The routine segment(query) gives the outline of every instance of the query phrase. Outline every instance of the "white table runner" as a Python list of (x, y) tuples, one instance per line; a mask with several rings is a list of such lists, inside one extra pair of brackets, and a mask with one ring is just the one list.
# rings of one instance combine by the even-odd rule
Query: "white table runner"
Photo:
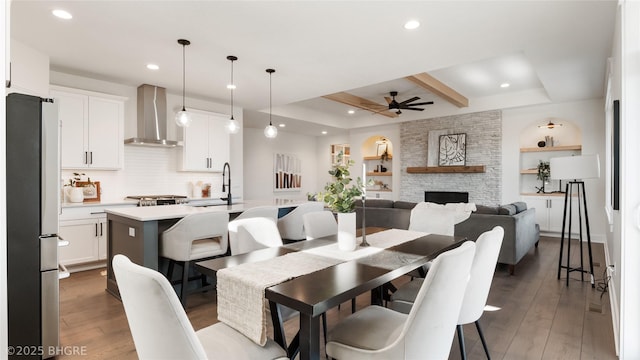
[(218, 271), (217, 275), (218, 319), (242, 333), (253, 341), (262, 346), (266, 345), (267, 316), (266, 312), (265, 289), (270, 286), (278, 284), (296, 277), (317, 271), (337, 264), (342, 261), (301, 252), (295, 252), (264, 261), (252, 263), (248, 263)]
[(371, 246), (366, 248), (358, 247), (356, 251), (348, 252), (339, 250), (336, 243), (329, 245), (302, 251), (290, 253), (264, 261), (243, 264), (217, 271), (218, 319), (222, 322), (242, 333), (256, 343), (262, 345), (266, 344), (267, 315), (266, 310), (265, 291), (267, 287), (347, 261), (356, 260), (375, 266), (392, 269), (409, 262), (417, 260), (421, 256), (388, 251), (383, 249), (427, 235), (428, 233), (396, 229), (391, 229), (366, 236)]
[[(345, 261), (349, 261), (363, 258), (380, 252), (385, 249), (429, 234), (424, 232), (395, 229), (390, 229), (365, 236), (370, 247), (361, 247), (358, 245), (354, 251), (343, 251), (339, 249), (337, 243), (325, 246), (304, 250), (303, 252), (341, 260)], [(361, 244), (362, 238), (358, 237), (355, 242)]]

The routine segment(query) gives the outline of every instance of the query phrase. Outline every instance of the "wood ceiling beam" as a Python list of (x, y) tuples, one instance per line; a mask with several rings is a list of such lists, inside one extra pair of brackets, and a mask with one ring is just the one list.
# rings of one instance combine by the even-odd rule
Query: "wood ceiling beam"
[(368, 111), (369, 111), (375, 114), (379, 114), (387, 117), (394, 118), (398, 117), (398, 115), (392, 112), (388, 111), (388, 105), (381, 104), (344, 92), (335, 93), (323, 96), (321, 97)]
[(409, 76), (405, 78), (430, 92), (459, 107), (468, 107), (468, 99), (453, 89), (426, 73), (422, 73)]

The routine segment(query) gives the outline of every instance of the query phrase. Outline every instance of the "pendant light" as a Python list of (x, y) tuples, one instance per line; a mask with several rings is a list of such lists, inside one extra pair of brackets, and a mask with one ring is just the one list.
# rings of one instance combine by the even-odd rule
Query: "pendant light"
[(264, 130), (264, 135), (268, 138), (274, 138), (278, 135), (277, 134), (278, 131), (276, 127), (272, 125), (272, 89), (271, 82), (272, 74), (276, 71), (273, 69), (266, 69), (266, 72), (269, 73), (269, 88), (270, 86), (269, 95), (270, 95), (269, 100), (270, 101), (269, 106), (269, 120), (270, 120), (269, 124)]
[(231, 62), (231, 80), (229, 85), (227, 85), (227, 88), (230, 89), (231, 95), (231, 101), (230, 105), (231, 109), (230, 110), (231, 116), (227, 124), (227, 131), (232, 134), (235, 134), (239, 132), (240, 128), (238, 121), (234, 119), (233, 112), (234, 112), (233, 103), (234, 90), (236, 88), (233, 77), (233, 62), (239, 59), (235, 56), (231, 55), (226, 58)]
[(190, 44), (190, 40), (180, 39), (177, 41), (183, 48), (183, 88), (182, 99), (183, 97), (182, 106), (182, 110), (176, 113), (175, 121), (178, 126), (183, 127), (188, 127), (192, 121), (191, 116), (185, 109), (185, 47)]

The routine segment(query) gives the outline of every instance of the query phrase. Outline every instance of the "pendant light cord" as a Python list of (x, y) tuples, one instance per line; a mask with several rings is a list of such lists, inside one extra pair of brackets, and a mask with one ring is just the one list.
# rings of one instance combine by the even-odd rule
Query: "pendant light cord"
[[(233, 113), (234, 113), (233, 104), (234, 100), (233, 95), (234, 97), (234, 91), (233, 87), (230, 89), (231, 93), (231, 110), (230, 108), (231, 116), (231, 120), (235, 119), (234, 118)], [(231, 62), (231, 85), (234, 85), (233, 72), (233, 65), (234, 61), (232, 59)]]
[(265, 128), (264, 133), (267, 138), (275, 138), (277, 135), (277, 129), (273, 126), (272, 119), (272, 75), (275, 71), (276, 70), (270, 68), (265, 70), (267, 71), (265, 72), (269, 73), (269, 125)]
[(269, 111), (270, 119), (270, 124), (268, 125), (272, 126), (272, 73), (274, 72), (269, 72), (270, 82), (270, 113)]
[(186, 111), (185, 106), (185, 73), (186, 75), (185, 66), (185, 48), (186, 44), (184, 43), (182, 44), (183, 48), (183, 95), (183, 106), (182, 111)]

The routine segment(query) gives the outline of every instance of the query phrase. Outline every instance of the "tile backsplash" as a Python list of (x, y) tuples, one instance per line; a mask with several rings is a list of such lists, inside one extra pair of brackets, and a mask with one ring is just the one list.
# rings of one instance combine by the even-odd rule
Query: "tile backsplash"
[[(181, 154), (181, 150), (174, 148), (161, 148), (130, 146), (125, 146), (124, 163), (124, 169), (117, 171), (105, 171), (88, 169), (68, 170), (62, 170), (62, 181), (67, 184), (74, 172), (83, 173), (93, 181), (100, 181), (102, 202), (115, 201), (123, 199), (129, 195), (185, 195), (192, 198), (192, 184), (199, 181), (211, 184), (211, 198), (217, 198), (222, 196), (222, 173), (178, 172), (178, 158)], [(242, 181), (239, 177), (234, 179), (232, 174), (232, 181)], [(238, 195), (236, 190), (234, 197)]]

